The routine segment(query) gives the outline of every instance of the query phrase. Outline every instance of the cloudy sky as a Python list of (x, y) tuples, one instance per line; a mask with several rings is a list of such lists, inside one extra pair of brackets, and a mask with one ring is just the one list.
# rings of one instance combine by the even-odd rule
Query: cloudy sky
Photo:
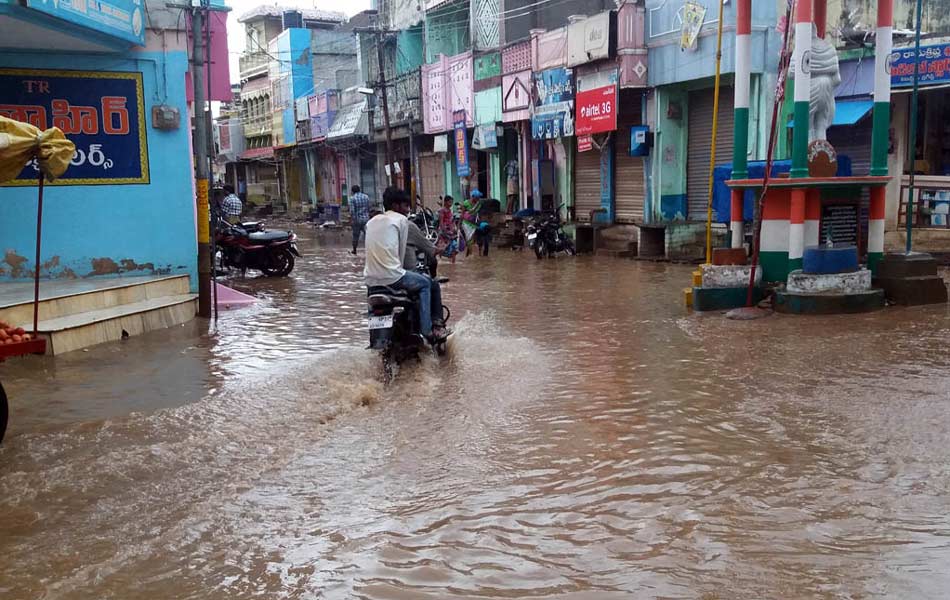
[(245, 39), (243, 26), (236, 20), (242, 15), (257, 6), (264, 4), (271, 4), (288, 8), (313, 8), (332, 11), (339, 11), (351, 16), (370, 7), (370, 0), (303, 0), (299, 2), (284, 0), (265, 2), (257, 0), (227, 0), (227, 4), (232, 8), (228, 18), (228, 28), (230, 72), (232, 82), (239, 81), (238, 57), (244, 51)]

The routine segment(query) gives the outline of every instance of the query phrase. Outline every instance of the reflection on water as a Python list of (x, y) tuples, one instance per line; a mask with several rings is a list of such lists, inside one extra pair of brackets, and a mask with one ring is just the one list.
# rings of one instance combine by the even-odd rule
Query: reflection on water
[(947, 308), (899, 309), (863, 316), (728, 321), (716, 315), (688, 316), (681, 309), (681, 287), (690, 275), (686, 267), (586, 258), (537, 261), (530, 255), (504, 252), (442, 268), (451, 279), (445, 296), (459, 318), (447, 360), (429, 359), (403, 370), (392, 386), (380, 384), (378, 363), (365, 347), (359, 264), (341, 241), (304, 240), (305, 254), (292, 278), (236, 280), (235, 286), (265, 298), (257, 307), (221, 316), (216, 336), (205, 336), (199, 323), (57, 358), (5, 363), (0, 374), (14, 401), (13, 431), (0, 457), (0, 598), (776, 598), (943, 598), (950, 587), (950, 484), (947, 407), (950, 400)]

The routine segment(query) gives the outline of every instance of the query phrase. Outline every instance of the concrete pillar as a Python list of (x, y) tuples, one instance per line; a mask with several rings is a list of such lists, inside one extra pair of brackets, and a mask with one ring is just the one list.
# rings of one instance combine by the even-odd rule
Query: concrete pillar
[(809, 141), (809, 115), (811, 82), (810, 77), (810, 69), (805, 65), (811, 51), (812, 0), (798, 0), (796, 8), (795, 27), (795, 46), (792, 60), (794, 68), (794, 120), (791, 177), (800, 178), (808, 176), (807, 152)]
[(790, 212), (788, 249), (789, 255), (788, 259), (789, 263), (788, 267), (790, 272), (802, 268), (802, 263), (804, 248), (804, 225), (806, 209), (806, 200), (808, 192), (806, 189), (795, 189), (790, 192)]
[[(893, 10), (893, 0), (879, 0), (875, 55), (875, 69), (871, 167), (870, 174), (874, 176), (888, 176), (888, 153), (890, 122), (890, 75), (888, 60), (892, 50)], [(878, 263), (883, 259), (886, 205), (886, 187), (871, 188), (869, 215), (868, 256), (868, 267), (876, 276)]]
[(730, 224), (731, 232), (731, 248), (741, 248), (743, 245), (743, 230), (744, 226), (743, 211), (743, 206), (744, 190), (732, 189), (731, 192)]
[(810, 189), (807, 194), (805, 210), (804, 231), (804, 247), (817, 246), (821, 244), (820, 233), (821, 203), (820, 190), (816, 189)]

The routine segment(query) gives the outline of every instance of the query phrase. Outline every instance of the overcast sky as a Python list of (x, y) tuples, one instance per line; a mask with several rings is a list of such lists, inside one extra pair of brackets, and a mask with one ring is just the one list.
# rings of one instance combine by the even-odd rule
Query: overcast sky
[(351, 16), (370, 7), (370, 0), (316, 0), (295, 2), (291, 0), (280, 0), (269, 2), (262, 2), (258, 0), (226, 0), (232, 10), (228, 19), (228, 32), (231, 82), (236, 82), (240, 81), (238, 58), (244, 50), (245, 42), (244, 27), (236, 20), (242, 15), (257, 6), (264, 4), (271, 4), (289, 8), (313, 8), (332, 11), (339, 11)]

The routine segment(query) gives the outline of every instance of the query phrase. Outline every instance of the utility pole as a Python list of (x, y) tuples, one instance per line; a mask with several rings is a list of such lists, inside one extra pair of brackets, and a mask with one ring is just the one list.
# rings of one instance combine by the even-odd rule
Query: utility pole
[[(187, 4), (172, 2), (165, 3), (167, 8), (190, 10), (192, 18), (192, 56), (191, 63), (193, 90), (194, 124), (193, 146), (195, 154), (196, 212), (198, 256), (198, 278), (199, 300), (198, 317), (212, 318), (212, 270), (209, 192), (210, 167), (209, 148), (211, 144), (209, 122), (206, 112), (207, 106), (205, 73), (203, 68), (211, 62), (206, 57), (210, 47), (210, 32), (207, 43), (203, 34), (208, 11), (229, 12), (230, 8), (223, 6), (210, 6), (209, 0), (192, 0)], [(210, 85), (207, 89), (210, 98)]]
[(386, 149), (387, 177), (390, 183), (394, 180), (395, 175), (393, 161), (392, 139), (388, 103), (388, 96), (384, 65), (384, 58), (382, 44), (382, 31), (378, 26), (375, 30), (378, 67), (378, 85), (381, 90), (382, 107), (386, 142)]
[(192, 9), (192, 35), (193, 45), (192, 68), (194, 103), (195, 140), (193, 145), (195, 150), (195, 169), (197, 200), (198, 261), (199, 317), (212, 318), (210, 234), (209, 181), (210, 174), (208, 152), (209, 135), (205, 111), (206, 105), (204, 76), (205, 58), (205, 45), (203, 31), (206, 7), (203, 5)]

